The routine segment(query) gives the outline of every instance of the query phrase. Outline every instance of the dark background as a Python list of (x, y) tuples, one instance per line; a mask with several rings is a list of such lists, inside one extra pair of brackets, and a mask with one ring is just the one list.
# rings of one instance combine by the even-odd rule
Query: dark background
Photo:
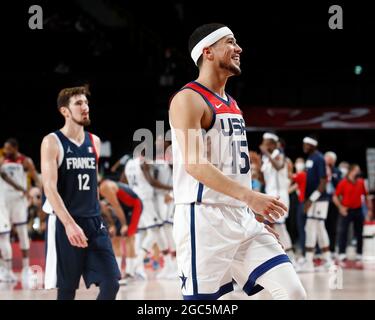
[[(64, 119), (56, 111), (56, 96), (61, 88), (89, 83), (92, 93), (90, 101), (92, 124), (90, 129), (102, 138), (112, 142), (113, 162), (124, 153), (131, 150), (133, 132), (140, 127), (155, 129), (155, 120), (167, 120), (168, 98), (179, 88), (198, 75), (187, 49), (187, 38), (198, 25), (211, 22), (220, 22), (228, 25), (234, 32), (239, 44), (244, 50), (241, 59), (242, 76), (229, 80), (227, 91), (236, 98), (240, 106), (289, 107), (326, 108), (330, 106), (343, 107), (375, 106), (375, 52), (374, 48), (375, 14), (366, 2), (285, 2), (257, 4), (232, 2), (162, 1), (144, 2), (104, 0), (38, 1), (32, 2), (22, 1), (3, 7), (1, 25), (1, 56), (0, 145), (8, 137), (15, 137), (20, 141), (21, 151), (32, 157), (39, 167), (39, 145), (44, 135), (62, 126)], [(365, 167), (365, 147), (375, 147), (374, 130), (319, 130), (320, 150), (336, 150), (340, 160), (358, 162)], [(287, 153), (292, 158), (302, 155), (301, 140), (310, 130), (288, 132), (284, 131), (279, 133), (287, 142)], [(44, 13), (44, 30), (29, 30), (28, 25), (28, 9), (31, 4), (41, 5)], [(332, 30), (328, 28), (329, 5), (339, 4), (343, 7), (344, 30)], [(249, 132), (250, 149), (256, 150), (263, 132)], [(363, 66), (363, 73), (359, 76), (354, 74), (355, 65)]]

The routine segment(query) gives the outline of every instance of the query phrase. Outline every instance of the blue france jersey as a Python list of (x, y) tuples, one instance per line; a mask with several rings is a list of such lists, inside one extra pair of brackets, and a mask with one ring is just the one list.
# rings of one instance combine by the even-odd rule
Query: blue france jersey
[[(320, 179), (327, 177), (326, 170), (326, 166), (325, 162), (324, 157), (319, 151), (315, 151), (312, 155), (309, 156), (306, 162), (307, 177), (306, 186), (306, 199), (317, 189), (320, 183)], [(321, 198), (325, 196), (323, 194)]]
[[(91, 217), (100, 215), (100, 208), (98, 199), (97, 184), (97, 163), (95, 147), (89, 133), (85, 131), (85, 141), (79, 146), (70, 140), (60, 131), (53, 132), (58, 139), (60, 152), (57, 187), (60, 195), (69, 213), (74, 217)], [(49, 204), (42, 207), (48, 209)], [(46, 209), (46, 213), (53, 213)]]

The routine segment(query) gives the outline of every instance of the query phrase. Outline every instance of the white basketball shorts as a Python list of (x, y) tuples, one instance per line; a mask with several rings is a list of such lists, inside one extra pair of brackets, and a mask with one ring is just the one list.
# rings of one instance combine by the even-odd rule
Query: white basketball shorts
[(272, 268), (281, 264), (290, 262), (288, 257), (274, 236), (264, 228), (264, 224), (257, 221), (253, 213), (245, 207), (237, 207), (216, 205), (198, 204), (193, 203), (176, 205), (173, 231), (176, 244), (177, 261), (181, 288), (184, 299), (217, 299), (221, 296), (233, 290), (232, 279), (250, 296), (264, 289), (257, 284), (257, 279)]

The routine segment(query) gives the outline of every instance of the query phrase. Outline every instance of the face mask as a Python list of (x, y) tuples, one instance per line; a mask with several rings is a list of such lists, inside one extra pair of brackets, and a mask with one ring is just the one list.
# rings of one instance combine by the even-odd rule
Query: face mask
[(295, 164), (296, 170), (298, 172), (300, 172), (304, 170), (305, 168), (305, 167), (304, 163), (300, 162), (299, 162)]
[(340, 170), (343, 177), (345, 177), (347, 175), (348, 171), (348, 169), (344, 167), (338, 169)]

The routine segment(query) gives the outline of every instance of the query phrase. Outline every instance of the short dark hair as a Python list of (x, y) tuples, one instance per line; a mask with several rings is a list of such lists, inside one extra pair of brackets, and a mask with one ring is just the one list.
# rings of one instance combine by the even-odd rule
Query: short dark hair
[[(216, 30), (226, 26), (226, 25), (219, 23), (209, 23), (211, 24), (206, 24), (202, 25), (195, 29), (191, 35), (190, 36), (188, 44), (188, 49), (190, 54), (195, 46), (204, 38), (211, 33)], [(197, 65), (200, 66), (202, 62), (202, 57), (201, 55), (197, 62)]]
[(17, 149), (19, 148), (19, 144), (17, 140), (18, 139), (12, 138), (10, 138), (6, 140), (5, 143), (7, 143), (11, 145), (13, 147)]
[(78, 95), (82, 94), (88, 96), (90, 95), (89, 87), (88, 85), (84, 85), (84, 86), (65, 88), (60, 91), (57, 98), (57, 108), (59, 109), (62, 107), (66, 107), (69, 105), (69, 101), (72, 96)]

